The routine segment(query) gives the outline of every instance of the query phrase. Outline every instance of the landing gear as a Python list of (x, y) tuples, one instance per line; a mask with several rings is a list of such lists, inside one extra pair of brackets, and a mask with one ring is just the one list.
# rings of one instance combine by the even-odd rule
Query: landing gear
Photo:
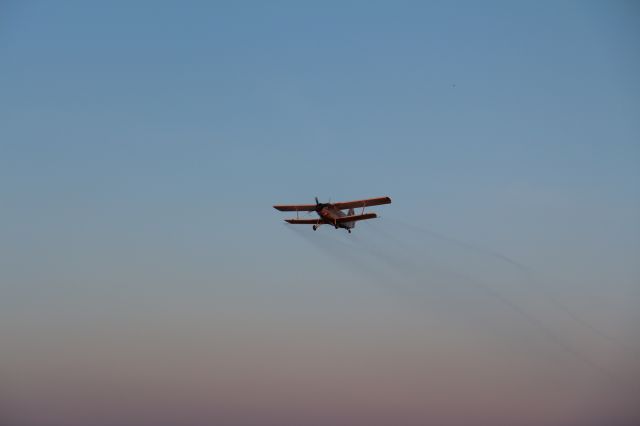
[(317, 229), (317, 225), (313, 225), (313, 227), (312, 227), (315, 232)]
[(348, 233), (351, 233), (351, 229), (347, 229)]

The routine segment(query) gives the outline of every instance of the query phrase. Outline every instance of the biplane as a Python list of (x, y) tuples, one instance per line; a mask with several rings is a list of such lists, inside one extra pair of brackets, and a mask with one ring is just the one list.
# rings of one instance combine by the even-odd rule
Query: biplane
[[(320, 225), (324, 224), (333, 225), (336, 229), (344, 227), (350, 234), (357, 221), (372, 219), (378, 216), (374, 213), (365, 213), (365, 208), (379, 205), (390, 204), (392, 200), (388, 197), (382, 197), (344, 202), (330, 203), (320, 203), (317, 197), (315, 197), (316, 204), (300, 205), (275, 205), (274, 208), (280, 211), (296, 211), (296, 218), (286, 219), (284, 220), (291, 224), (308, 224), (313, 225), (313, 231), (317, 230)], [(300, 219), (299, 212), (316, 212), (319, 218)], [(355, 214), (355, 208), (362, 208), (360, 214)], [(343, 210), (347, 210), (346, 214)]]

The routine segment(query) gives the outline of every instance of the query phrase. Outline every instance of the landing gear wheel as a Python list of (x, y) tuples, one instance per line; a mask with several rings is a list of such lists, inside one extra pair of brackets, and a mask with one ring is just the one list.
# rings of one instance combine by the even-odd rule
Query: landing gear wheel
[(348, 233), (351, 233), (351, 229), (348, 229)]
[(315, 232), (317, 229), (317, 225), (313, 225), (313, 227), (312, 227)]

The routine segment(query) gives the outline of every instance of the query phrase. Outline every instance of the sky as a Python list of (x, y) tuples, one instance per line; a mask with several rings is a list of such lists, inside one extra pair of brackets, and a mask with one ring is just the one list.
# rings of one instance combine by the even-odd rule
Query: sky
[[(6, 1), (0, 2), (0, 417), (10, 426), (67, 425), (354, 425), (463, 425), (478, 424), (563, 425), (637, 424), (640, 381), (640, 73), (640, 7), (632, 1), (498, 2), (154, 2)], [(379, 220), (358, 223), (352, 234), (331, 229), (289, 226), (271, 205), (388, 196), (394, 203), (376, 208)]]

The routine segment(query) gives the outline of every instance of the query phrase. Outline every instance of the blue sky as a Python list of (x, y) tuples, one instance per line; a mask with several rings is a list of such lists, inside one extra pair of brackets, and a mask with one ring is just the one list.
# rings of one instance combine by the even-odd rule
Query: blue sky
[[(313, 357), (297, 366), (310, 375), (288, 375), (280, 360), (294, 355), (273, 342), (321, 341), (339, 364), (391, 346), (419, 358), (425, 349), (459, 354), (458, 344), (479, 335), (499, 341), (491, 353), (507, 365), (540, 362), (512, 349), (527, 347), (517, 334), (544, 340), (522, 316), (464, 280), (479, 280), (535, 317), (593, 361), (626, 376), (637, 370), (637, 358), (568, 319), (564, 307), (627, 347), (640, 347), (630, 328), (638, 322), (640, 230), (640, 24), (640, 8), (631, 2), (460, 2), (325, 2), (319, 5), (296, 2), (109, 2), (33, 2), (5, 2), (0, 8), (0, 277), (2, 287), (0, 339), (9, 350), (0, 369), (15, 372), (16, 389), (37, 387), (38, 375), (20, 380), (20, 371), (62, 372), (83, 349), (82, 338), (105, 334), (125, 373), (136, 362), (128, 342), (131, 328), (151, 337), (139, 352), (170, 367), (147, 372), (159, 380), (179, 368), (152, 349), (191, 336), (180, 362), (197, 359), (213, 374), (232, 364), (234, 354), (253, 352), (245, 363), (259, 363), (263, 350), (272, 375), (249, 374), (219, 379), (230, 388), (244, 382), (257, 388), (237, 409), (258, 416), (257, 401), (269, 400), (258, 383), (292, 391), (326, 376), (366, 394), (356, 380), (378, 370), (392, 375), (399, 367), (391, 354), (342, 383)], [(272, 204), (360, 198), (389, 194), (395, 203), (378, 209), (381, 220), (358, 226), (352, 237), (340, 232), (287, 229)], [(437, 356), (423, 371), (466, 371), (453, 384), (442, 375), (442, 385), (481, 390), (491, 385), (470, 366), (487, 353), (470, 343), (463, 352), (472, 354), (440, 366)], [(364, 410), (329, 399), (314, 406), (311, 395), (299, 406), (337, 414), (332, 423), (355, 421)], [(529, 406), (506, 368), (503, 393), (533, 413), (551, 408), (544, 398)], [(570, 416), (590, 395), (575, 396), (584, 384), (567, 379), (565, 405), (556, 410)], [(411, 399), (420, 392), (414, 389), (388, 407), (412, 414), (418, 423), (428, 418)], [(500, 419), (501, 403), (488, 400), (478, 416)], [(381, 407), (393, 397), (381, 390), (360, 402)], [(535, 275), (535, 285), (502, 259), (516, 259)], [(87, 368), (110, 372), (110, 362), (88, 355)], [(281, 400), (272, 401), (273, 417), (286, 412), (287, 391)], [(69, 392), (103, 384), (100, 374), (88, 384), (67, 385)], [(26, 348), (36, 347), (44, 355), (23, 359)], [(230, 348), (222, 356), (200, 342)], [(471, 399), (462, 395), (456, 403), (473, 411)], [(337, 355), (345, 338), (351, 343), (344, 359)], [(549, 371), (574, 362), (552, 359)], [(185, 394), (199, 395), (199, 387), (188, 381)], [(30, 399), (46, 406), (51, 402), (46, 394)], [(598, 399), (598, 378), (587, 383)], [(145, 381), (134, 374), (128, 390)], [(225, 412), (230, 418), (247, 425), (249, 420)], [(339, 394), (328, 378), (325, 391)]]

